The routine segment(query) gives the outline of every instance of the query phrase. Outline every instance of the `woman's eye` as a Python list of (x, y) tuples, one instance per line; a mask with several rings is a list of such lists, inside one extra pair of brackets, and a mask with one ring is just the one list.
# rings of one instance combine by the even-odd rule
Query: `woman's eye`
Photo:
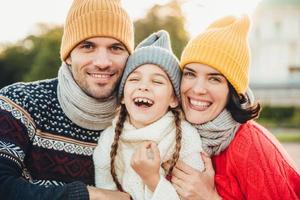
[(193, 73), (188, 71), (184, 71), (183, 74), (184, 77), (194, 77), (194, 74)]
[(222, 80), (218, 77), (210, 77), (209, 80), (213, 82), (220, 83), (221, 81)]

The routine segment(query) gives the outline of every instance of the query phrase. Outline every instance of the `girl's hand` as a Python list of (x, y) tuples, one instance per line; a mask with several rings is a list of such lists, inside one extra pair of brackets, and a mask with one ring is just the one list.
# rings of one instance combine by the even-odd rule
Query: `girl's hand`
[[(205, 171), (201, 172), (192, 168), (183, 162), (182, 161), (178, 161), (172, 172), (172, 177), (171, 181), (173, 184), (178, 194), (185, 200), (208, 200), (221, 199), (218, 194), (215, 188), (214, 181), (214, 177), (215, 173), (212, 164), (211, 159), (207, 155), (201, 154), (205, 165)], [(165, 169), (168, 169), (169, 165), (167, 162), (164, 166)]]
[(142, 143), (135, 152), (132, 157), (131, 162), (131, 166), (135, 171), (137, 173), (152, 192), (154, 191), (156, 187), (159, 182), (160, 178), (159, 169), (160, 171), (160, 153), (156, 143), (152, 141), (149, 141)]

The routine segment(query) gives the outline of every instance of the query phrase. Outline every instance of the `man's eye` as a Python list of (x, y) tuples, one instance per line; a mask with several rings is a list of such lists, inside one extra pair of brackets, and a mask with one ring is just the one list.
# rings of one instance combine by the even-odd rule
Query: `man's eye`
[(92, 49), (93, 47), (93, 45), (89, 44), (83, 44), (82, 43), (81, 48), (86, 49)]
[(118, 46), (113, 46), (112, 45), (111, 50), (115, 52), (121, 52), (126, 50), (122, 47)]

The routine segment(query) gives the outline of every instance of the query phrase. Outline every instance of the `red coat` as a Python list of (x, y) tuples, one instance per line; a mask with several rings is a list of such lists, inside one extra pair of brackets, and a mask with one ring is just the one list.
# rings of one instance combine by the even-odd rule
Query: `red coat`
[(282, 146), (269, 131), (264, 128), (253, 121), (249, 121), (241, 126), (228, 148), (219, 155), (213, 157), (213, 163), (215, 171), (215, 181), (217, 190), (220, 196), (224, 199), (236, 199), (240, 200), (244, 199), (255, 200), (293, 200), (300, 199), (300, 176), (293, 162)]

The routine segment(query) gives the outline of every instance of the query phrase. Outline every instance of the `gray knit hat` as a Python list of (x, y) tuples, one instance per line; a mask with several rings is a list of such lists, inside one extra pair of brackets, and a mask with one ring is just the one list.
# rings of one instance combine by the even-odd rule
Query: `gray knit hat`
[(129, 75), (136, 69), (140, 66), (144, 64), (153, 64), (158, 66), (166, 72), (173, 86), (174, 92), (178, 99), (180, 98), (180, 89), (181, 71), (179, 65), (179, 61), (173, 53), (171, 47), (169, 33), (164, 30), (160, 30), (159, 32), (153, 33), (145, 39), (140, 43), (138, 45), (132, 55), (129, 56), (122, 78), (120, 82), (118, 93), (118, 98), (121, 99), (122, 97), (125, 83)]

